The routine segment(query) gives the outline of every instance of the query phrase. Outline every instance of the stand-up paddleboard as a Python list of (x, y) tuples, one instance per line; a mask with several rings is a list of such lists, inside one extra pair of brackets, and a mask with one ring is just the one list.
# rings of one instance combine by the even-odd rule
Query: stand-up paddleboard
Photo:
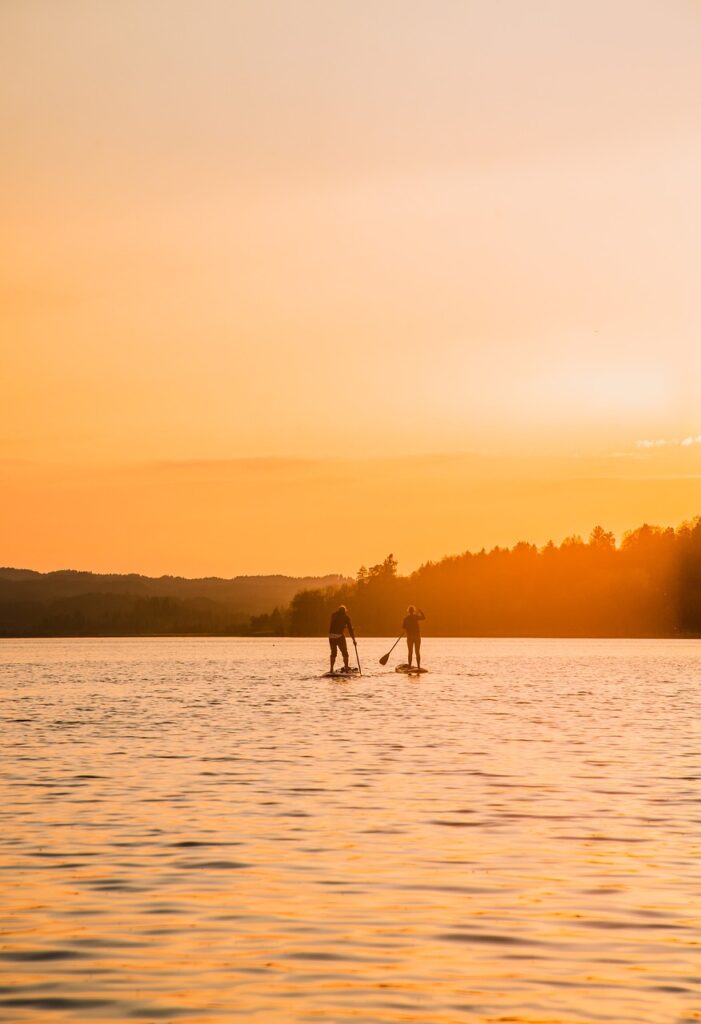
[(423, 674), (428, 672), (428, 670), (424, 668), (419, 668), (415, 666), (410, 666), (407, 664), (401, 664), (395, 667), (395, 672), (414, 675), (415, 674)]
[(321, 678), (343, 678), (356, 677), (361, 674), (357, 668), (353, 667), (349, 667), (349, 669), (343, 669), (331, 671), (324, 674)]

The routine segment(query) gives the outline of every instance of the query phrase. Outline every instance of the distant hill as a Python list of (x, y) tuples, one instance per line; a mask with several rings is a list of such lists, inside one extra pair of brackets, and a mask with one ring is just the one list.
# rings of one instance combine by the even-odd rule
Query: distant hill
[(0, 571), (0, 636), (97, 635), (133, 635), (187, 633), (245, 633), (256, 629), (255, 617), (274, 609), (287, 607), (296, 593), (304, 590), (336, 588), (348, 582), (343, 576), (334, 574), (320, 577), (242, 576), (227, 579), (212, 577), (197, 579), (169, 576), (154, 578), (133, 574), (100, 574), (71, 570), (42, 573), (31, 570), (2, 567)]

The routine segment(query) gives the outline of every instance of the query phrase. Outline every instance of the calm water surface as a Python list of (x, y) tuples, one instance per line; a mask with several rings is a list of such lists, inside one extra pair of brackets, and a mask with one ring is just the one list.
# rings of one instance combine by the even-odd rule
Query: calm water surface
[(352, 1024), (475, 1022), (682, 1024), (701, 1020), (700, 906), (701, 642), (425, 640), (426, 676), (408, 679), (378, 665), (386, 641), (363, 641), (364, 678), (342, 682), (318, 678), (327, 666), (325, 640), (119, 639), (0, 642), (1, 779), (0, 822), (0, 1020), (14, 1022), (178, 1021), (345, 1022)]

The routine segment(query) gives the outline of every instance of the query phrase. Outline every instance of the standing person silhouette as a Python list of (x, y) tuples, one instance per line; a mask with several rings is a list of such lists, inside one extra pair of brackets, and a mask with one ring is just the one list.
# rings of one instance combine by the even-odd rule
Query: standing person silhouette
[(407, 610), (407, 614), (403, 621), (402, 627), (406, 635), (408, 651), (408, 666), (412, 667), (412, 658), (415, 650), (416, 656), (417, 669), (421, 668), (420, 656), (421, 638), (420, 627), (419, 623), (426, 619), (422, 610), (410, 605)]
[(330, 662), (330, 671), (333, 672), (337, 653), (340, 649), (343, 658), (345, 671), (349, 671), (349, 657), (345, 634), (346, 628), (355, 644), (355, 637), (353, 627), (345, 605), (341, 605), (332, 613), (329, 628)]

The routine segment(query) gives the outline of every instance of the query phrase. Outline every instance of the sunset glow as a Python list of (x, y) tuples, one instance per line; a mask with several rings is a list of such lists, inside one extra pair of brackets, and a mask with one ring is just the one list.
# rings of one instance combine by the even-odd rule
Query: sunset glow
[(406, 570), (449, 551), (588, 531), (599, 519), (618, 533), (647, 519), (676, 524), (701, 509), (697, 445), (701, 424), (701, 348), (697, 277), (701, 256), (701, 12), (687, 2), (437, 4), (278, 3), (29, 4), (8, 0), (0, 12), (0, 113), (5, 155), (0, 166), (2, 370), (6, 388), (0, 415), (1, 563), (51, 569), (69, 565), (99, 570), (202, 573), (345, 571), (394, 550)]
[(698, 811), (701, 621), (701, 1), (668, 0), (5, 0), (0, 1), (0, 756), (0, 1018), (20, 1024), (119, 1024), (160, 1020), (190, 1024), (496, 1024), (700, 1024)]

